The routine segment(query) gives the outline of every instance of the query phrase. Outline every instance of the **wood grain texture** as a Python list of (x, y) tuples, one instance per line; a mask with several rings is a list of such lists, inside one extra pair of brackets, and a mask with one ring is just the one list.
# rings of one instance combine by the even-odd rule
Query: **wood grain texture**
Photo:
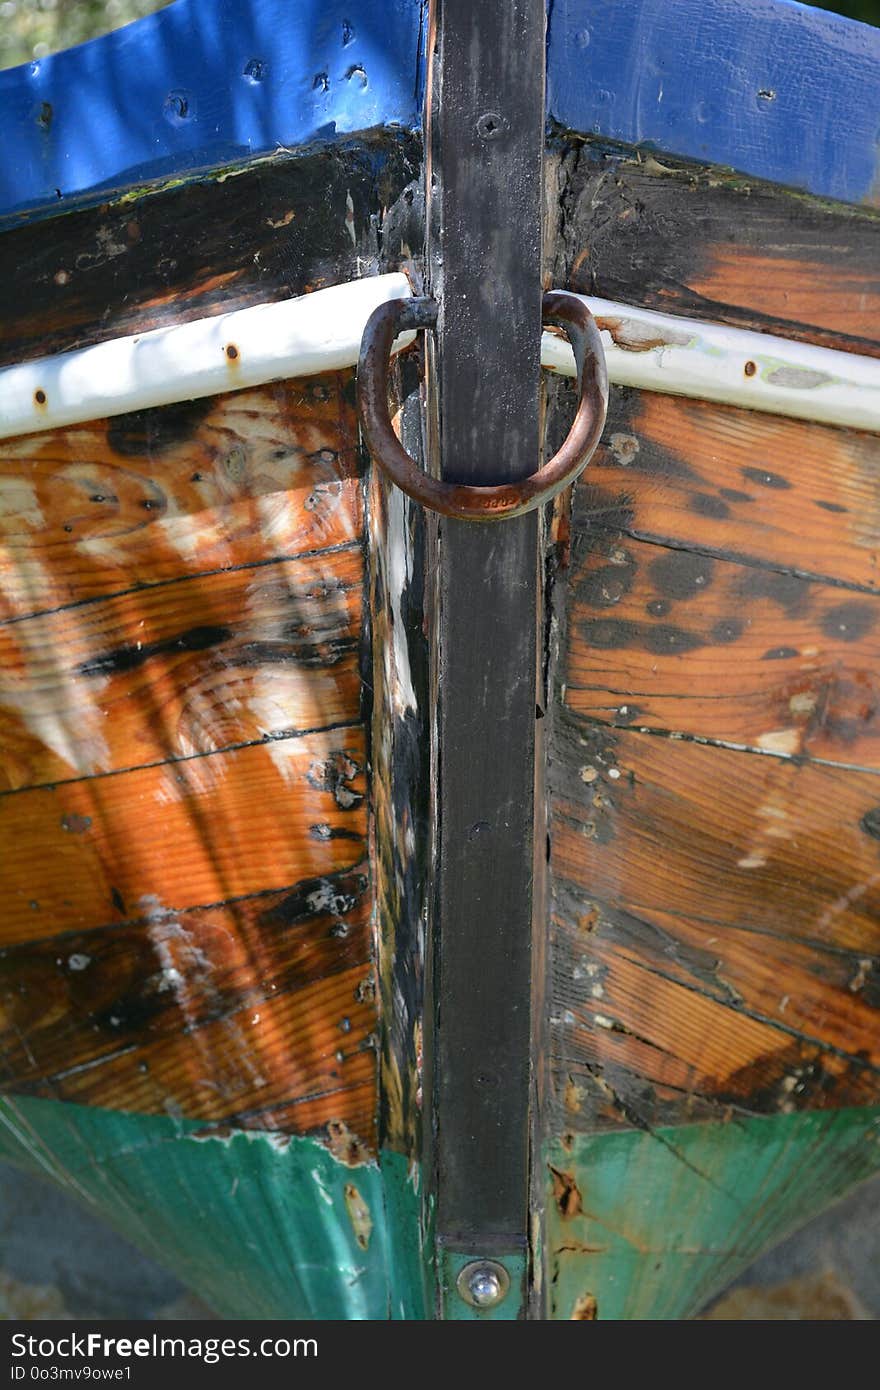
[[(104, 1085), (105, 1075), (97, 1069), (108, 1056), (124, 1053), (139, 1064), (144, 1047), (174, 1044), (183, 1027), (202, 1068), (208, 1066), (202, 1030), (215, 1023), (246, 1030), (283, 996), (292, 996), (364, 964), (369, 895), (362, 865), (277, 892), (257, 894), (217, 907), (177, 911), (154, 907), (124, 922), (7, 947), (0, 958), (5, 1026), (3, 1058), (4, 1080), (9, 1085), (38, 1082), (57, 1086), (63, 1096), (66, 1077), (95, 1070), (90, 1085)], [(237, 1060), (227, 1047), (228, 1059), (247, 1071), (247, 1046)]]
[(320, 876), (324, 868), (346, 868), (361, 859), (364, 832), (365, 753), (362, 729), (355, 727), (198, 756), (180, 762), (19, 792), (0, 799), (0, 834), (15, 853), (4, 858), (2, 944), (105, 925), (143, 912), (211, 904)]
[[(876, 1104), (880, 1087), (877, 1040), (880, 793), (876, 736), (880, 444), (875, 436), (630, 390), (614, 391), (603, 442), (574, 493), (570, 534), (560, 531), (555, 552), (557, 660), (549, 764), (552, 915), (550, 958), (553, 1132), (631, 1129)], [(561, 198), (552, 272), (556, 282), (612, 298), (862, 352), (877, 352), (876, 217), (720, 175), (632, 160), (588, 146), (567, 149), (555, 173)], [(570, 388), (554, 386), (557, 419), (571, 411)]]
[(0, 801), (3, 841), (16, 849), (3, 863), (2, 1041), (4, 1086), (123, 1109), (159, 1111), (170, 1107), (191, 1118), (243, 1120), (255, 1111), (263, 1128), (312, 1128), (332, 1117), (354, 1126), (354, 1116), (336, 1093), (350, 1090), (362, 1139), (369, 1139), (375, 1100), (364, 1095), (376, 1068), (367, 1040), (375, 1025), (369, 942), (362, 733), (356, 728), (192, 758), (171, 768), (167, 765), (9, 795)]
[(751, 1113), (876, 1103), (880, 1087), (877, 1034), (880, 879), (875, 828), (880, 789), (876, 776), (773, 759), (566, 720), (559, 723), (555, 756), (558, 772), (551, 833), (556, 880), (554, 982), (557, 1090), (570, 1124), (593, 1107), (591, 1122), (668, 1123), (697, 1118), (725, 1106)]
[(179, 579), (0, 627), (0, 739), (4, 752), (2, 778), (6, 787), (18, 787), (161, 762), (309, 729), (357, 722), (360, 708), (359, 652), (364, 561), (360, 548), (351, 547)]
[(640, 539), (834, 584), (845, 590), (880, 592), (880, 532), (878, 486), (880, 438), (872, 434), (771, 417), (761, 413), (623, 388), (613, 391), (604, 439), (575, 493), (574, 526), (629, 534)]
[(347, 544), (360, 536), (361, 515), (352, 373), (295, 381), (134, 414), (67, 430), (3, 441), (0, 447), (0, 616), (6, 620), (52, 610), (188, 575), (258, 563), (275, 557)]
[(3, 926), (0, 930), (0, 1086), (100, 1106), (299, 1133), (340, 1124), (356, 1144), (374, 1145), (376, 1114), (375, 1007), (371, 965), (360, 661), (364, 567), (361, 494), (350, 374), (282, 384), (4, 445), (0, 709)]
[[(213, 1254), (235, 1223), (217, 1215), (226, 1199), (238, 1213), (244, 1191), (254, 1192), (247, 1242), (260, 1247), (229, 1308), (329, 1315), (331, 1287), (348, 1274), (339, 1243), (370, 1195), (375, 1276), (360, 1244), (349, 1278), (351, 1315), (385, 1315), (402, 1253), (387, 1236), (377, 1155), (379, 1017), (372, 947), (373, 879), (367, 811), (369, 698), (364, 698), (366, 555), (353, 374), (340, 372), (3, 443), (0, 458), (0, 885), (0, 1090), (13, 1096), (11, 1134), (27, 1112), (24, 1157), (59, 1172), (72, 1135), (76, 1171), (61, 1178), (82, 1195), (94, 1178), (102, 1210), (143, 1244), (173, 1211), (159, 1243), (190, 1281), (200, 1240)], [(128, 198), (2, 237), (4, 363), (299, 293), (375, 271), (379, 247), (405, 260), (422, 233), (403, 192), (416, 142), (396, 131), (352, 149), (273, 159), (232, 177)], [(266, 1251), (289, 1238), (288, 1271), (309, 1252), (300, 1288), (253, 1298), (266, 1281)], [(404, 1244), (411, 1243), (413, 1191), (403, 1172), (393, 1195)], [(157, 1150), (156, 1178), (131, 1181), (132, 1150)], [(289, 1135), (316, 1135), (301, 1174)], [(393, 1316), (419, 1296), (401, 1276)]]
[(560, 142), (547, 165), (558, 227), (550, 251), (555, 282), (578, 292), (873, 355), (878, 355), (880, 217), (870, 209), (845, 207), (715, 170), (611, 150), (597, 142)]
[(294, 295), (375, 271), (380, 237), (387, 252), (397, 253), (403, 238), (416, 245), (407, 209), (394, 207), (405, 185), (413, 177), (419, 156), (415, 138), (388, 130), (360, 143), (292, 156), (282, 152), (251, 167), (188, 185), (131, 192), (114, 201), (4, 233), (0, 241), (0, 315), (5, 326), (0, 356), (1, 365), (151, 328)]
[(880, 768), (880, 595), (848, 593), (833, 585), (813, 583), (795, 576), (636, 541), (596, 536), (575, 547), (571, 580), (571, 617), (565, 700), (569, 709), (610, 723), (667, 733), (683, 733), (762, 751), (815, 757), (875, 769)]

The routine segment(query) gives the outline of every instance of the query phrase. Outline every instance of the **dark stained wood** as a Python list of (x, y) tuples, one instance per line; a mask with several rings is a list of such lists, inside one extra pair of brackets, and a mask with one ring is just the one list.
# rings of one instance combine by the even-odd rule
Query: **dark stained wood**
[[(428, 1021), (429, 1086), (438, 1245), (457, 1253), (524, 1255), (529, 1233), (529, 1124), (531, 1049), (532, 854), (537, 643), (537, 518), (535, 513), (491, 526), (444, 519), (438, 527), (436, 633), (437, 834)], [(436, 341), (440, 477), (480, 485), (519, 480), (535, 472), (540, 458), (541, 182), (544, 135), (544, 6), (541, 0), (445, 0), (433, 7), (429, 51), (433, 65), (426, 113), (428, 284), (439, 305)], [(451, 1311), (458, 1298), (447, 1268), (441, 1268), (441, 1306)], [(521, 1275), (515, 1270), (509, 1297), (511, 1316), (526, 1294)]]
[(557, 214), (553, 272), (558, 285), (610, 299), (875, 355), (880, 354), (880, 217), (870, 209), (845, 207), (755, 181), (643, 155), (615, 151), (590, 143), (560, 141), (550, 159), (551, 194)]
[(417, 251), (417, 227), (406, 204), (395, 206), (405, 185), (413, 178), (421, 158), (414, 137), (385, 131), (367, 142), (292, 156), (284, 154), (186, 186), (143, 190), (106, 204), (5, 232), (0, 240), (0, 316), (4, 325), (0, 365), (134, 332), (298, 294), (376, 271), (380, 235), (387, 251)]
[[(236, 1123), (258, 1111), (261, 1129), (299, 1128), (290, 1097), (324, 1095), (322, 1122), (345, 1117), (345, 1092), (375, 1075), (375, 1058), (368, 1049), (351, 1053), (346, 1066), (343, 1049), (351, 1043), (342, 1026), (348, 1026), (360, 1041), (369, 1033), (372, 1008), (358, 1001), (358, 992), (370, 968), (363, 965), (287, 995), (276, 995), (256, 1008), (209, 1023), (195, 1031), (179, 1031), (176, 1037), (142, 1041), (134, 1054), (121, 1050), (102, 1059), (95, 1071), (73, 1069), (35, 1091), (72, 1101), (108, 1104), (113, 1108), (144, 1113), (159, 1113)], [(30, 1091), (32, 1087), (16, 1085), (16, 1090)], [(287, 1109), (276, 1116), (275, 1105)]]
[[(366, 1037), (372, 1025), (368, 876), (360, 869), (299, 883), (287, 891), (244, 898), (225, 906), (181, 912), (155, 910), (140, 921), (13, 946), (0, 953), (0, 996), (4, 1023), (0, 1043), (0, 1076), (5, 1089), (153, 1113), (174, 1107), (189, 1118), (233, 1118), (255, 1111), (265, 1126), (273, 1126), (272, 1107), (323, 1089), (331, 1093), (362, 1084), (372, 1071)], [(324, 1117), (333, 1118), (339, 1102), (327, 1098)]]
[(170, 1112), (192, 1118), (255, 1122), (259, 1127), (301, 1130), (340, 1120), (370, 1143), (374, 1121), (363, 1127), (364, 1089), (376, 1069), (371, 1040), (376, 1018), (370, 947), (363, 734), (356, 727), (291, 739), (0, 797), (0, 834), (17, 852), (3, 861), (2, 886), (5, 906), (0, 959), (0, 1073), (4, 1087), (114, 1108)]
[[(576, 490), (562, 601), (565, 632), (551, 762), (553, 809), (551, 836), (555, 905), (552, 951), (554, 1092), (562, 1126), (651, 1125), (723, 1115), (727, 1106), (750, 1114), (877, 1102), (876, 986), (878, 883), (875, 825), (880, 786), (874, 773), (810, 764), (813, 758), (874, 768), (873, 639), (878, 599), (864, 584), (873, 557), (853, 541), (851, 512), (810, 505), (822, 478), (864, 478), (877, 443), (868, 436), (799, 425), (697, 403), (626, 392), (616, 400), (601, 452)], [(859, 521), (868, 529), (873, 515), (867, 497)]]
[(359, 538), (362, 524), (352, 373), (343, 373), (268, 386), (53, 432), (0, 442), (0, 619), (16, 618), (187, 576), (259, 563), (281, 556), (347, 544)]
[(880, 457), (879, 436), (662, 395), (614, 389), (604, 438), (574, 497), (574, 523), (593, 532), (625, 532), (641, 539), (831, 583), (846, 589), (880, 592), (880, 527), (876, 512), (876, 478)]
[[(429, 647), (426, 622), (430, 597), (426, 563), (425, 512), (373, 469), (368, 492), (370, 562), (371, 670), (371, 801), (377, 968), (380, 996), (380, 1142), (420, 1162), (423, 1141), (424, 929), (432, 882), (430, 693), (429, 688)], [(421, 454), (419, 383), (414, 368), (391, 385), (404, 402), (397, 421), (406, 447), (414, 458)]]
[[(876, 738), (880, 535), (876, 483), (880, 444), (872, 435), (627, 389), (614, 391), (602, 445), (574, 492), (570, 533), (561, 519), (550, 568), (558, 644), (548, 774), (550, 791), (552, 1132), (640, 1129), (705, 1120), (876, 1104), (880, 1098), (880, 1053), (877, 1048), (880, 789)], [(558, 233), (548, 271), (554, 282), (605, 297), (870, 354), (878, 353), (877, 216), (720, 175), (597, 149), (588, 143), (559, 152)], [(550, 435), (571, 409), (571, 387), (556, 385)]]
[(723, 1113), (726, 1106), (751, 1113), (876, 1103), (880, 1094), (880, 1053), (877, 1036), (880, 871), (877, 853), (878, 777), (769, 758), (560, 718), (556, 732), (552, 842), (556, 892), (553, 964), (556, 1092), (566, 1126), (673, 1123)]
[(832, 585), (813, 583), (792, 575), (611, 535), (580, 538), (573, 555), (569, 640), (565, 701), (569, 709), (610, 723), (670, 733), (689, 734), (772, 753), (802, 755), (880, 770), (880, 594), (852, 594)]

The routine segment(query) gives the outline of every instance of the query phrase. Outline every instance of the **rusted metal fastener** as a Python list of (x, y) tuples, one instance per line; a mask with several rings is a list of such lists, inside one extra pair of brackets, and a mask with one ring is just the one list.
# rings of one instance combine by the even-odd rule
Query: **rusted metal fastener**
[(574, 349), (580, 402), (570, 431), (559, 451), (534, 474), (520, 481), (480, 487), (438, 480), (423, 472), (399, 442), (391, 424), (387, 396), (387, 379), (391, 348), (397, 334), (407, 329), (433, 328), (437, 320), (437, 305), (432, 299), (420, 298), (393, 300), (379, 306), (371, 315), (364, 330), (357, 373), (358, 410), (365, 439), (374, 461), (403, 491), (429, 509), (456, 518), (481, 522), (505, 519), (531, 511), (551, 499), (578, 476), (596, 448), (604, 426), (608, 399), (607, 373), (600, 335), (590, 311), (580, 298), (562, 291), (550, 291), (543, 295), (543, 320), (562, 328)]

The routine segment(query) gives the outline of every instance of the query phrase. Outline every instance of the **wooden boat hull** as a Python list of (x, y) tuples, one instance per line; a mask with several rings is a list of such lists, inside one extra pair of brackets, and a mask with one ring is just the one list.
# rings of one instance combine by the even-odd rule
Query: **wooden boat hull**
[[(227, 1317), (433, 1317), (437, 1278), (430, 1168), (425, 1165), (425, 983), (435, 855), (432, 523), (370, 464), (360, 444), (351, 368), (4, 440), (0, 446), (0, 834), (3, 844), (0, 937), (0, 1154), (52, 1177), (165, 1263)], [(880, 1166), (877, 1034), (878, 783), (876, 434), (619, 386), (599, 449), (583, 477), (541, 520), (543, 664), (538, 693), (538, 903), (531, 1258), (532, 1311), (551, 1318), (688, 1318), (757, 1254)], [(388, 128), (235, 166), (136, 187), (59, 216), (10, 225), (0, 237), (7, 293), (0, 366), (310, 290), (420, 261), (419, 134)], [(702, 165), (685, 141), (657, 158), (581, 126), (547, 145), (546, 278), (580, 293), (877, 357), (876, 216), (821, 168), (786, 173), (712, 141)], [(400, 432), (415, 448), (420, 410), (418, 352), (399, 358), (393, 383)], [(572, 413), (572, 384), (549, 384), (546, 438), (554, 448)]]

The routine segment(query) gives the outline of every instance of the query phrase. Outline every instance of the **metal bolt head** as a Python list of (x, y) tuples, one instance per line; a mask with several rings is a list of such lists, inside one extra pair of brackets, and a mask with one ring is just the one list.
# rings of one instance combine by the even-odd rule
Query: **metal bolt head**
[(508, 126), (506, 119), (498, 112), (491, 111), (481, 114), (476, 123), (477, 132), (481, 139), (490, 141), (499, 139), (506, 133)]
[(494, 1307), (504, 1299), (510, 1287), (510, 1281), (508, 1273), (504, 1266), (496, 1261), (486, 1260), (478, 1260), (465, 1265), (459, 1273), (456, 1283), (458, 1293), (465, 1302), (478, 1309), (486, 1309)]

